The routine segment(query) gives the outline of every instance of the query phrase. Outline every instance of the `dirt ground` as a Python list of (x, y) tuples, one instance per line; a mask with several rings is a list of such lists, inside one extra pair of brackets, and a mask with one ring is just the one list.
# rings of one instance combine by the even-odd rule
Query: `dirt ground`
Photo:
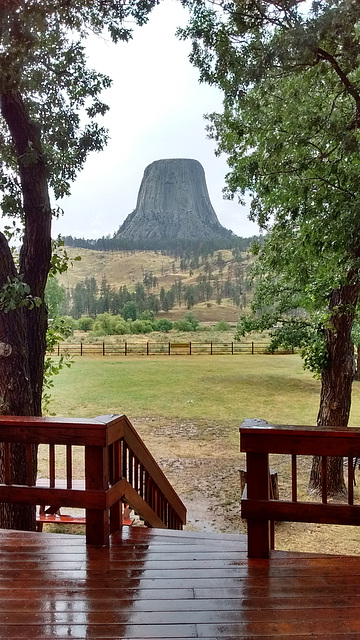
[[(246, 533), (246, 523), (241, 519), (240, 506), (240, 469), (245, 467), (245, 456), (239, 452), (238, 426), (212, 423), (205, 421), (159, 418), (132, 419), (134, 426), (176, 490), (187, 508), (187, 522), (186, 529), (230, 533)], [(276, 523), (275, 548), (311, 552), (353, 554), (360, 555), (360, 527), (293, 523)], [(285, 465), (279, 457), (275, 462), (279, 477), (280, 498), (288, 493), (289, 477)], [(356, 483), (360, 486), (360, 473)]]

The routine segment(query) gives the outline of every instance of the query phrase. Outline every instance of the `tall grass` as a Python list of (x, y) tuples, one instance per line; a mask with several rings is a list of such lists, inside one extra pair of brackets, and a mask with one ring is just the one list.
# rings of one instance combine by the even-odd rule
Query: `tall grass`
[[(215, 420), (240, 424), (246, 417), (258, 417), (274, 423), (301, 424), (315, 424), (319, 399), (320, 383), (304, 370), (299, 356), (241, 355), (243, 356), (153, 357), (135, 357), (118, 359), (104, 358), (78, 358), (70, 369), (64, 371), (56, 378), (51, 409), (56, 415), (93, 417), (105, 413), (124, 413), (131, 417), (156, 416)], [(360, 425), (360, 384), (354, 382), (353, 403), (350, 422), (353, 426)]]

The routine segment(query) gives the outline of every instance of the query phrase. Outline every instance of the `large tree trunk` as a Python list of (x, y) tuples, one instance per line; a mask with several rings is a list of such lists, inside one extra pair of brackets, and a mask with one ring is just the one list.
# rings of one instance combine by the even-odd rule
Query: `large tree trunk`
[(358, 343), (356, 346), (356, 369), (354, 379), (356, 380), (360, 380), (360, 346)]
[[(10, 312), (6, 307), (0, 311), (0, 413), (10, 415), (41, 415), (41, 403), (45, 353), (46, 349), (47, 313), (44, 301), (44, 293), (51, 260), (51, 209), (48, 191), (46, 165), (41, 143), (38, 126), (31, 121), (27, 110), (19, 93), (10, 91), (0, 96), (1, 113), (7, 124), (12, 138), (18, 165), (23, 197), (24, 225), (24, 238), (20, 256), (19, 270), (15, 265), (5, 238), (1, 233), (0, 240), (0, 287), (9, 279), (20, 277), (30, 288), (30, 296), (41, 301), (40, 306), (28, 307), (18, 307)], [(0, 527), (4, 528), (35, 529), (35, 510), (31, 507), (13, 504), (0, 506)], [(23, 483), (26, 465), (25, 448), (15, 445), (12, 449), (12, 481)], [(32, 474), (34, 482), (36, 477), (36, 452), (34, 449)], [(2, 456), (0, 451), (0, 474), (2, 470)]]
[[(352, 384), (354, 377), (354, 349), (351, 337), (351, 331), (354, 319), (356, 305), (358, 300), (360, 284), (357, 272), (351, 271), (347, 277), (347, 283), (330, 294), (329, 310), (331, 315), (329, 326), (325, 330), (325, 335), (328, 354), (328, 366), (322, 371), (322, 379), (320, 403), (317, 422), (318, 426), (347, 426), (350, 412)], [(345, 493), (345, 486), (343, 474), (343, 458), (331, 458), (328, 460), (327, 477), (328, 495), (333, 496)], [(309, 485), (309, 491), (314, 492), (321, 492), (321, 460), (316, 456), (313, 461)]]

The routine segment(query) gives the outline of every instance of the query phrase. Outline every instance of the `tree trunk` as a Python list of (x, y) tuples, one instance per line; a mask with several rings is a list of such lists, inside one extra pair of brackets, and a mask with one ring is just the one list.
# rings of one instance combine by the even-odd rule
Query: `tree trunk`
[[(18, 92), (8, 92), (0, 95), (1, 113), (10, 131), (17, 160), (23, 197), (24, 227), (24, 238), (20, 256), (19, 270), (17, 270), (5, 237), (0, 234), (0, 289), (7, 281), (19, 277), (30, 287), (30, 296), (40, 299), (41, 304), (32, 308), (18, 306), (13, 310), (1, 309), (0, 317), (0, 413), (7, 415), (41, 415), (41, 405), (44, 363), (46, 348), (47, 314), (44, 298), (44, 293), (51, 260), (51, 209), (48, 190), (46, 164), (42, 148), (38, 126), (31, 121), (21, 96)], [(4, 528), (35, 529), (35, 512), (33, 508), (23, 505), (0, 505), (0, 527)], [(24, 482), (23, 474), (26, 467), (26, 450), (20, 446), (12, 446), (12, 458), (11, 462), (13, 482)], [(36, 477), (36, 452), (34, 447), (32, 476), (34, 482)], [(2, 455), (0, 451), (0, 475), (2, 470)]]
[[(328, 366), (322, 371), (322, 378), (320, 404), (317, 421), (318, 426), (347, 426), (350, 412), (352, 384), (354, 377), (354, 351), (351, 336), (351, 331), (354, 319), (356, 305), (358, 300), (360, 284), (357, 272), (352, 271), (347, 274), (347, 283), (338, 289), (331, 292), (329, 306), (331, 316), (329, 325), (325, 330), (325, 336), (328, 354)], [(343, 458), (329, 458), (327, 472), (328, 496), (342, 495), (346, 491), (343, 473)], [(309, 484), (309, 492), (321, 492), (321, 462), (318, 457), (314, 457)]]
[(358, 343), (356, 346), (356, 369), (354, 379), (356, 380), (360, 380), (360, 346)]

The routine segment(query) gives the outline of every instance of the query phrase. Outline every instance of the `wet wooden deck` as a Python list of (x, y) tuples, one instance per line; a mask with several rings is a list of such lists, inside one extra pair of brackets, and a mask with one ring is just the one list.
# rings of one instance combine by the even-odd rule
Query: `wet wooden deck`
[(317, 556), (275, 552), (270, 560), (248, 560), (246, 554), (246, 537), (239, 536), (131, 528), (125, 527), (121, 535), (114, 538), (109, 549), (86, 547), (83, 536), (0, 531), (0, 639), (52, 639), (201, 638), (259, 638), (333, 640), (360, 638), (360, 557)]

